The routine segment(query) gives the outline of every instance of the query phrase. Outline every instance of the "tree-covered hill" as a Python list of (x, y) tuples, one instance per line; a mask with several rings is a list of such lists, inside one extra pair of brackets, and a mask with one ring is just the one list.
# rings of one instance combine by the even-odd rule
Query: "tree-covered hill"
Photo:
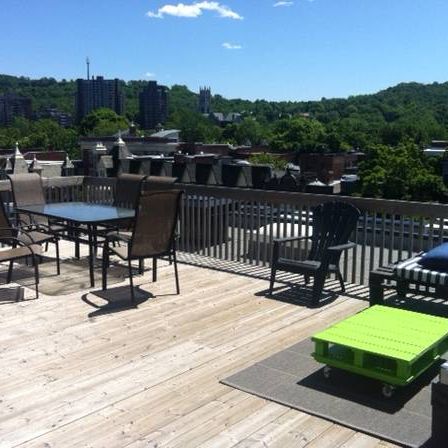
[[(448, 138), (448, 83), (435, 83), (428, 85), (416, 83), (403, 83), (371, 95), (352, 96), (346, 99), (323, 99), (319, 101), (295, 102), (291, 101), (273, 102), (262, 100), (251, 101), (240, 99), (227, 99), (218, 94), (213, 95), (213, 110), (219, 112), (239, 112), (257, 119), (260, 124), (272, 123), (282, 118), (304, 113), (309, 114), (330, 129), (334, 129), (347, 143), (362, 146), (366, 145), (365, 136), (372, 141), (380, 141), (392, 144), (399, 142), (405, 133), (418, 143), (433, 138)], [(52, 78), (31, 79), (0, 74), (0, 94), (7, 92), (15, 92), (32, 98), (34, 111), (44, 107), (56, 107), (65, 112), (73, 112), (75, 88), (74, 80), (64, 80), (58, 81)], [(171, 114), (180, 110), (195, 111), (197, 107), (197, 93), (191, 92), (186, 86), (174, 85), (169, 90), (169, 110)], [(135, 119), (138, 111), (138, 95), (146, 81), (123, 81), (126, 114), (128, 119)]]
[(75, 82), (65, 80), (57, 81), (52, 78), (31, 79), (24, 77), (18, 77), (6, 75), (0, 75), (0, 94), (12, 92), (28, 97), (32, 97), (33, 110), (36, 111), (43, 107), (56, 107), (62, 111), (72, 113), (74, 106)]

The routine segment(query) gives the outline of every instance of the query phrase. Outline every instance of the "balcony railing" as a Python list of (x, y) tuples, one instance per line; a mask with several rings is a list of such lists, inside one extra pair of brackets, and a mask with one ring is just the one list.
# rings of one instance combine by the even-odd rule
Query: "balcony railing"
[[(178, 231), (180, 236), (179, 247), (183, 251), (207, 256), (222, 260), (229, 260), (256, 265), (268, 265), (271, 257), (272, 242), (275, 237), (310, 235), (312, 231), (312, 207), (322, 202), (338, 200), (348, 202), (359, 208), (362, 213), (352, 239), (357, 244), (353, 251), (342, 256), (341, 263), (342, 271), (346, 280), (353, 283), (366, 284), (370, 270), (408, 257), (448, 240), (448, 206), (440, 204), (385, 200), (260, 190), (178, 184), (186, 192), (182, 204)], [(44, 179), (48, 202), (71, 201), (85, 201), (110, 204), (114, 198), (115, 178), (69, 177)], [(295, 244), (284, 249), (286, 256), (304, 257), (307, 246)], [(1, 181), (0, 188), (5, 202), (11, 202), (9, 181)]]

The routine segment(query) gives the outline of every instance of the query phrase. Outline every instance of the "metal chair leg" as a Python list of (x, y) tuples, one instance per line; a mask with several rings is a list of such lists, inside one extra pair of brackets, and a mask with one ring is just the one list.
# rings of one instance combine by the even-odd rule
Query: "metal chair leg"
[(134, 286), (133, 283), (133, 277), (131, 261), (129, 258), (128, 263), (129, 277), (130, 281), (131, 299), (132, 303), (135, 304)]
[(341, 291), (345, 293), (345, 286), (343, 277), (340, 271), (338, 270), (336, 274), (337, 277), (340, 283), (341, 287)]
[(89, 246), (89, 271), (90, 283), (91, 287), (94, 287), (95, 285), (94, 271), (94, 267), (96, 252), (94, 247), (94, 239), (93, 234), (94, 230), (92, 225), (89, 224), (87, 227)]
[(13, 264), (14, 262), (12, 259), (9, 263), (9, 266), (7, 276), (7, 283), (10, 283), (12, 279)]
[(80, 259), (80, 244), (78, 240), (76, 240), (75, 243), (75, 257), (76, 259)]
[(56, 257), (57, 275), (60, 275), (60, 258), (59, 245), (59, 241), (58, 237), (55, 241)]
[(155, 282), (157, 281), (157, 257), (153, 257), (153, 262), (152, 277), (152, 281)]
[(177, 263), (176, 252), (174, 249), (173, 254), (173, 260), (175, 275), (176, 289), (176, 293), (179, 294), (180, 294), (180, 289), (178, 272)]
[(38, 266), (39, 264), (37, 259), (35, 255), (33, 255), (33, 262), (35, 274), (35, 283), (36, 299), (40, 298), (39, 297), (39, 286), (38, 288), (39, 282), (39, 271)]
[(144, 259), (142, 258), (140, 259), (139, 260), (139, 274), (142, 275), (144, 274)]
[(109, 263), (109, 248), (107, 243), (105, 242), (103, 246), (102, 267), (102, 289), (105, 290), (107, 289), (107, 270)]
[(269, 291), (269, 295), (272, 295), (275, 281), (277, 266), (277, 264), (279, 256), (279, 251), (280, 251), (279, 247), (278, 242), (274, 242), (274, 245), (272, 253), (271, 262), (271, 273)]
[(275, 281), (276, 273), (276, 267), (273, 265), (271, 269), (270, 283), (269, 290), (269, 295), (272, 295)]

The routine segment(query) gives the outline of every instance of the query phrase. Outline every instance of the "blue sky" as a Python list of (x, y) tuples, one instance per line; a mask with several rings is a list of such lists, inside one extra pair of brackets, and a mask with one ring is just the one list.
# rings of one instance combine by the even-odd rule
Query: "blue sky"
[(299, 0), (291, 1), (263, 0), (184, 1), (170, 0), (1, 0), (0, 17), (2, 32), (0, 51), (0, 73), (38, 77), (47, 76), (70, 79), (85, 76), (85, 57), (90, 56), (92, 74), (125, 79), (154, 79), (166, 85), (185, 84), (194, 92), (202, 85), (210, 85), (213, 92), (231, 98), (282, 100), (301, 100), (339, 97), (374, 92), (401, 82), (445, 82), (448, 78), (448, 35), (446, 21), (448, 10), (448, 0)]

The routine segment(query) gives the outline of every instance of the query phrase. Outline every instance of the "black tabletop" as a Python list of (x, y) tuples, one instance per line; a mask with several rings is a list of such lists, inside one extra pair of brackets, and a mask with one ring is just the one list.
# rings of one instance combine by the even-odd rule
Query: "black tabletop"
[(77, 223), (92, 224), (117, 221), (127, 219), (131, 219), (135, 217), (135, 210), (106, 205), (95, 204), (83, 202), (65, 202), (63, 203), (54, 203), (38, 205), (34, 205), (15, 207), (18, 212), (40, 215), (61, 220), (76, 222)]

